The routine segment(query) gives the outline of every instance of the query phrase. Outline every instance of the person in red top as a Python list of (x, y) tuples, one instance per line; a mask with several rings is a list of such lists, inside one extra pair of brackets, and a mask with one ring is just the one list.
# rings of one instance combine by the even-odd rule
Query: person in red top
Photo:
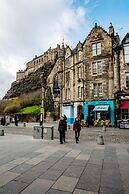
[(80, 133), (82, 125), (81, 126), (80, 119), (78, 117), (77, 118), (76, 117), (73, 125), (73, 129), (75, 132), (75, 138), (77, 144), (79, 141)]

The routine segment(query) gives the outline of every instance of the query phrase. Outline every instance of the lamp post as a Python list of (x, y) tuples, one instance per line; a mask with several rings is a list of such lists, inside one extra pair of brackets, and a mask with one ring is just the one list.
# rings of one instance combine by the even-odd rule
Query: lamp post
[(43, 127), (44, 129), (43, 125), (44, 113), (44, 100), (45, 94), (45, 90), (43, 86), (43, 74), (42, 72), (40, 76), (41, 86), (41, 108), (40, 121), (40, 125), (42, 128), (42, 140), (43, 138)]

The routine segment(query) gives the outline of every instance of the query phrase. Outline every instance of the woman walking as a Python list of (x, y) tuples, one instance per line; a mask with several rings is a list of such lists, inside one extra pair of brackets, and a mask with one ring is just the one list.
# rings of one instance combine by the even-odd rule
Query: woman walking
[(77, 144), (79, 141), (80, 133), (82, 125), (81, 126), (80, 119), (77, 117), (75, 120), (75, 121), (73, 125), (73, 129), (75, 132), (75, 138)]

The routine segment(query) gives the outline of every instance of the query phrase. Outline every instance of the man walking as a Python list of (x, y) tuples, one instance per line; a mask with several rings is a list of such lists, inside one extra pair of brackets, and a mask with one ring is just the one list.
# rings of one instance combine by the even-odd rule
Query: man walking
[(65, 132), (67, 129), (67, 123), (65, 118), (63, 117), (62, 116), (59, 122), (58, 130), (60, 135), (60, 143), (63, 144), (63, 140), (65, 143)]

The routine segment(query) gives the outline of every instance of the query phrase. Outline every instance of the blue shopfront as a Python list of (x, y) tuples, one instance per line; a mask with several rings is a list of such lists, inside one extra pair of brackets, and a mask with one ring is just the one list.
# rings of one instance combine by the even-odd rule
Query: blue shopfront
[(79, 107), (81, 108), (82, 107), (81, 111), (82, 109), (83, 111), (83, 103), (77, 102), (66, 102), (68, 103), (63, 103), (62, 106), (61, 110), (62, 112), (62, 116), (65, 115), (67, 116), (67, 122), (68, 124), (72, 124), (77, 116), (78, 114), (79, 112), (80, 114)]
[(87, 116), (88, 116), (90, 124), (93, 125), (93, 123), (96, 119), (97, 120), (105, 119), (110, 121), (110, 125), (113, 126), (114, 126), (115, 121), (115, 117), (114, 112), (115, 114), (115, 109), (114, 100), (96, 100), (94, 101), (88, 101), (84, 102), (84, 120), (86, 120)]
[(69, 124), (73, 123), (74, 119), (74, 103), (70, 102), (71, 103), (63, 103), (62, 108), (62, 116), (65, 115), (67, 116), (67, 120), (68, 124)]

